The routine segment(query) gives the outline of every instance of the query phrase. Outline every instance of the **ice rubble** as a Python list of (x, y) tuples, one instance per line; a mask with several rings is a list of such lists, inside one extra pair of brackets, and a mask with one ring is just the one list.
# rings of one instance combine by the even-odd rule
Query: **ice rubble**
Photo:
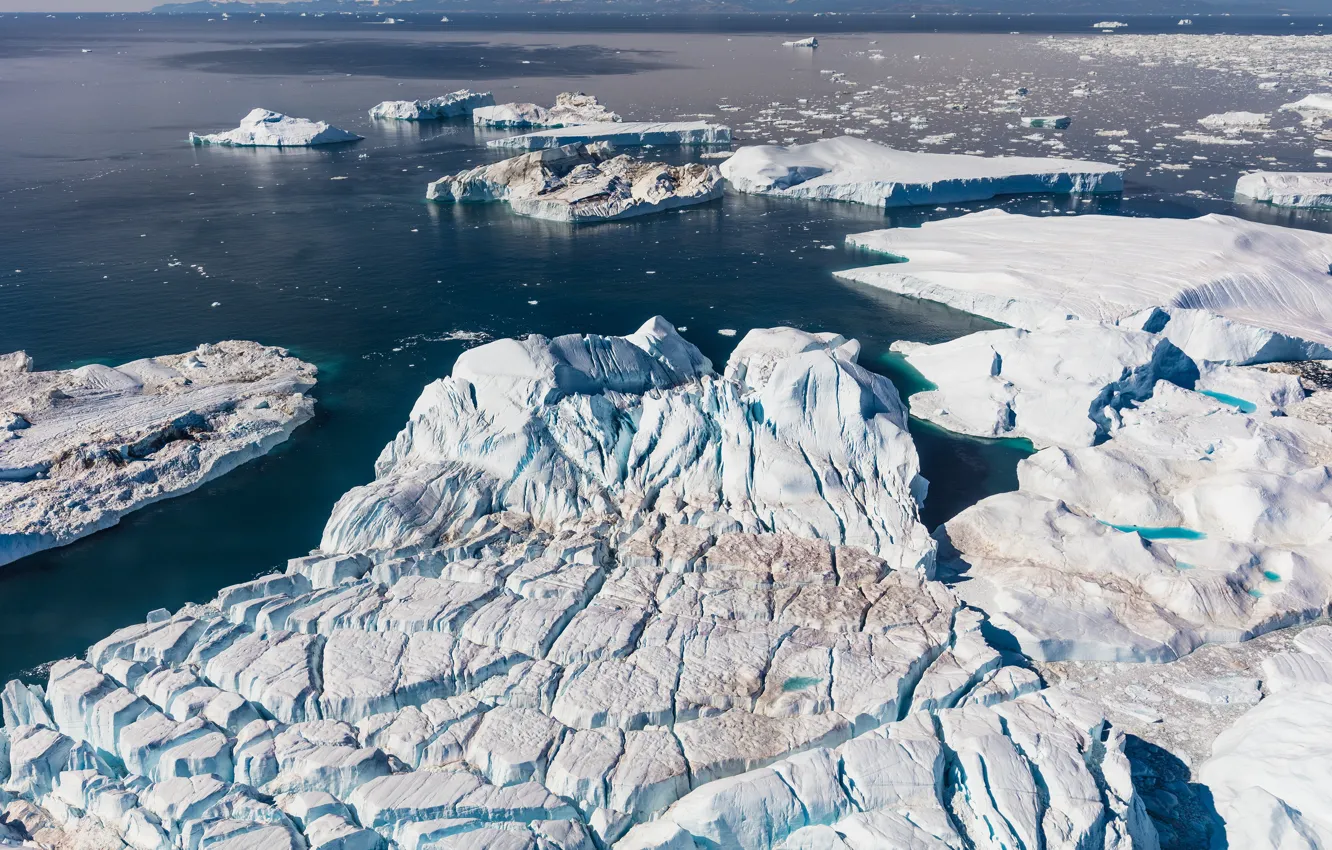
[(692, 164), (677, 166), (613, 155), (602, 146), (574, 145), (535, 151), (496, 163), (478, 167), (429, 184), (427, 199), (449, 201), (505, 201), (518, 214), (566, 222), (604, 221), (628, 218), (701, 203), (721, 197), (723, 189), (722, 177), (715, 166)]
[(503, 128), (524, 128), (531, 127), (558, 128), (590, 124), (599, 124), (621, 122), (620, 116), (601, 105), (596, 97), (579, 92), (566, 92), (558, 95), (553, 106), (549, 108), (530, 103), (509, 103), (498, 105), (489, 105), (476, 109), (472, 113), (474, 123), (481, 126)]
[(731, 130), (727, 127), (700, 121), (690, 122), (610, 122), (542, 130), (527, 134), (503, 137), (488, 142), (489, 147), (534, 150), (577, 144), (604, 142), (618, 147), (687, 145), (691, 146), (726, 145), (731, 144)]
[(1122, 743), (1089, 703), (1041, 687), (1033, 672), (1009, 665), (981, 636), (983, 618), (926, 575), (929, 547), (914, 516), (922, 484), (892, 385), (856, 366), (853, 341), (787, 329), (750, 332), (721, 375), (662, 319), (629, 336), (508, 339), (469, 352), (450, 377), (427, 387), (406, 428), (379, 460), (377, 484), (354, 491), (335, 508), (322, 551), (290, 562), (286, 571), (222, 590), (211, 604), (154, 614), (52, 668), (45, 689), (11, 682), (0, 696), (4, 789), (67, 831), (91, 824), (130, 846), (356, 849), (688, 847), (879, 847), (892, 835), (937, 846), (999, 847), (1044, 836), (1047, 846), (1158, 846), (1130, 780)]
[(233, 341), (203, 346), (186, 354), (138, 360), (115, 368), (97, 364), (66, 371), (32, 372), (32, 360), (21, 352), (0, 358), (0, 565), (37, 551), (65, 544), (117, 523), (123, 515), (158, 500), (187, 492), (272, 449), (312, 415), (314, 401), (305, 394), (315, 383), (315, 368), (278, 348)]
[(848, 236), (847, 244), (894, 257), (898, 262), (840, 272), (837, 277), (950, 306), (1027, 330), (1076, 318), (1160, 331), (1195, 360), (1242, 364), (1332, 357), (1332, 236), (1216, 215), (1187, 220), (1134, 218), (1119, 216), (1031, 217), (990, 210), (911, 227)]
[(1332, 47), (1320, 36), (1274, 36), (1202, 34), (1116, 35), (1112, 38), (1091, 39), (1079, 38), (1052, 38), (1039, 40), (1041, 46), (1075, 55), (1106, 56), (1134, 62), (1184, 66), (1244, 74), (1267, 82), (1269, 88), (1321, 85), (1326, 79), (1328, 67), (1332, 64)]
[(257, 107), (243, 118), (239, 127), (230, 131), (206, 135), (190, 133), (189, 140), (194, 145), (213, 145), (243, 147), (305, 147), (359, 141), (362, 137), (327, 124), (289, 116)]
[(1295, 173), (1287, 172), (1267, 172), (1261, 171), (1242, 175), (1237, 182), (1235, 193), (1237, 198), (1248, 199), (1283, 207), (1318, 208), (1332, 207), (1332, 175), (1316, 172)]
[(491, 92), (475, 92), (465, 88), (433, 99), (410, 101), (385, 101), (372, 108), (369, 112), (371, 119), (415, 121), (442, 120), (473, 115), (476, 109), (494, 107), (494, 98)]
[(743, 147), (722, 165), (722, 173), (737, 191), (796, 198), (847, 201), (883, 207), (944, 203), (986, 199), (1002, 194), (1034, 192), (1113, 192), (1122, 190), (1122, 171), (1115, 165), (1067, 160), (1014, 157), (984, 157), (899, 151), (865, 139), (846, 136), (794, 146), (766, 145)]

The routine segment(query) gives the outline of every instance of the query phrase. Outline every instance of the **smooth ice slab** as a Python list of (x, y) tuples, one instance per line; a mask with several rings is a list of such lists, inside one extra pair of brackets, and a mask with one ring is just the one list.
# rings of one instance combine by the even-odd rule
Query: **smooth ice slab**
[(403, 101), (385, 101), (372, 108), (368, 113), (372, 119), (389, 120), (420, 121), (441, 120), (472, 115), (476, 109), (494, 106), (494, 96), (489, 92), (475, 92), (465, 89), (427, 100)]
[(788, 146), (767, 145), (744, 147), (722, 165), (722, 173), (737, 191), (805, 199), (850, 201), (875, 206), (901, 206), (983, 200), (998, 195), (1020, 193), (1046, 193), (1116, 192), (1122, 190), (1122, 171), (1118, 166), (1097, 162), (1021, 157), (986, 157), (899, 151), (867, 140), (847, 136), (800, 145)]
[(727, 127), (698, 121), (694, 122), (611, 122), (543, 130), (528, 134), (495, 139), (488, 142), (489, 147), (534, 150), (574, 144), (605, 142), (618, 147), (653, 146), (677, 146), (730, 145), (732, 131)]
[(552, 107), (544, 107), (530, 103), (508, 103), (497, 105), (489, 105), (473, 110), (472, 115), (474, 123), (480, 126), (499, 128), (558, 128), (590, 124), (614, 123), (622, 120), (619, 115), (611, 111), (601, 104), (595, 96), (579, 92), (565, 92), (558, 95)]
[(249, 113), (235, 130), (213, 134), (203, 135), (191, 133), (188, 140), (195, 145), (213, 145), (243, 147), (306, 147), (360, 141), (361, 136), (329, 125), (325, 122), (315, 122), (308, 119), (292, 117), (257, 107)]
[(1237, 199), (1247, 199), (1283, 207), (1318, 208), (1332, 207), (1332, 175), (1316, 172), (1302, 173), (1254, 172), (1239, 177), (1235, 192)]
[[(896, 262), (836, 273), (840, 278), (947, 305), (1017, 327), (1033, 329), (1050, 322), (1080, 319), (1145, 327), (1164, 324), (1166, 335), (1194, 359), (1243, 363), (1332, 358), (1332, 236), (1210, 214), (1196, 219), (1153, 219), (1095, 215), (1032, 217), (991, 210), (913, 227), (882, 230), (849, 236), (848, 245), (892, 257)], [(1164, 307), (1168, 315), (1149, 314), (1155, 307)]]

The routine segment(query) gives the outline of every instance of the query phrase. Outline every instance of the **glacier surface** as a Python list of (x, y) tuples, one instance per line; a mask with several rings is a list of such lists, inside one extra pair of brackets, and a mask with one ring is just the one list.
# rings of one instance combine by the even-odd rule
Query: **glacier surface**
[(188, 140), (196, 146), (211, 145), (242, 147), (306, 147), (360, 141), (362, 136), (331, 126), (324, 122), (316, 122), (302, 118), (296, 118), (257, 107), (243, 118), (239, 127), (230, 131), (205, 135), (191, 133)]

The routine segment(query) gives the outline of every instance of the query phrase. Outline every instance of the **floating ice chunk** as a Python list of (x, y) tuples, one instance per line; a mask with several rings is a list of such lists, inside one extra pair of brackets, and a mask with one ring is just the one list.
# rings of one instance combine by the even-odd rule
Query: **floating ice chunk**
[(1238, 180), (1235, 192), (1237, 198), (1249, 199), (1282, 207), (1323, 208), (1332, 207), (1332, 175), (1316, 172), (1297, 173), (1283, 172), (1264, 172), (1260, 171), (1243, 175)]
[(372, 108), (369, 112), (371, 119), (390, 120), (419, 121), (441, 120), (472, 115), (476, 109), (494, 107), (494, 98), (490, 92), (476, 92), (465, 89), (428, 100), (404, 101), (385, 101)]
[(790, 47), (817, 48), (819, 43), (816, 37), (809, 37), (804, 39), (783, 42), (783, 46)]
[(528, 134), (495, 139), (488, 142), (489, 147), (534, 150), (577, 144), (605, 142), (618, 147), (691, 145), (728, 145), (732, 142), (730, 128), (699, 121), (695, 122), (633, 122), (588, 124), (558, 129), (547, 129)]
[(244, 147), (304, 147), (360, 141), (361, 136), (331, 126), (324, 122), (315, 122), (301, 118), (295, 118), (257, 107), (246, 115), (237, 129), (221, 133), (205, 135), (191, 133), (188, 140), (195, 145), (214, 145)]
[(1270, 121), (1271, 116), (1267, 114), (1241, 111), (1212, 114), (1200, 119), (1199, 124), (1210, 129), (1225, 130), (1256, 130), (1266, 128)]
[(1307, 117), (1312, 116), (1332, 116), (1332, 93), (1319, 92), (1310, 94), (1298, 101), (1282, 105), (1281, 110), (1298, 112)]
[(1071, 118), (1063, 115), (1057, 115), (1053, 116), (1024, 116), (1021, 123), (1026, 127), (1048, 129), (1065, 129), (1071, 125)]
[(472, 113), (474, 123), (481, 126), (500, 128), (526, 128), (531, 127), (558, 128), (582, 125), (621, 122), (620, 116), (601, 105), (596, 97), (579, 92), (566, 92), (558, 95), (553, 106), (548, 108), (529, 103), (510, 103), (476, 108)]
[(844, 137), (787, 147), (772, 145), (744, 147), (721, 165), (722, 173), (737, 191), (797, 198), (848, 201), (887, 207), (981, 200), (1004, 194), (1034, 192), (1112, 192), (1122, 190), (1122, 170), (1115, 165), (1067, 160), (1011, 157), (988, 158), (964, 155), (901, 152), (867, 140)]

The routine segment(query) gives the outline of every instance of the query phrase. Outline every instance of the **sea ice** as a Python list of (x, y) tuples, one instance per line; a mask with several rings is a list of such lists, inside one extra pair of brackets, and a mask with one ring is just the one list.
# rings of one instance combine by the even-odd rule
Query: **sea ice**
[(621, 122), (620, 116), (601, 105), (596, 97), (579, 92), (566, 92), (558, 95), (553, 106), (548, 108), (529, 103), (510, 103), (486, 106), (473, 110), (472, 115), (474, 123), (481, 126), (500, 128), (526, 128), (530, 127), (557, 128), (591, 124), (599, 124)]
[(1282, 207), (1319, 208), (1332, 207), (1332, 175), (1316, 172), (1297, 173), (1260, 171), (1242, 175), (1237, 182), (1235, 193), (1238, 198), (1249, 199)]
[(315, 383), (315, 368), (277, 348), (235, 341), (202, 346), (186, 354), (139, 360), (114, 368), (95, 364), (66, 371), (34, 372), (23, 352), (0, 359), (0, 564), (74, 540), (117, 523), (123, 515), (158, 500), (185, 493), (272, 449), (312, 416), (314, 400), (305, 394)]
[(527, 134), (494, 139), (488, 142), (489, 147), (534, 150), (577, 144), (603, 142), (619, 147), (688, 145), (692, 146), (727, 145), (731, 144), (731, 131), (728, 127), (696, 121), (692, 122), (611, 122), (543, 130)]
[(427, 100), (405, 101), (385, 101), (372, 108), (369, 112), (370, 118), (388, 120), (421, 121), (450, 119), (472, 115), (476, 109), (494, 107), (494, 98), (490, 92), (474, 92), (466, 88), (443, 96)]
[(188, 140), (195, 145), (214, 145), (244, 147), (305, 147), (359, 141), (361, 136), (333, 127), (324, 122), (315, 122), (301, 118), (295, 118), (260, 108), (256, 108), (246, 115), (237, 129), (221, 133), (205, 135), (191, 133)]
[(1115, 216), (1031, 217), (990, 210), (913, 227), (883, 230), (849, 236), (848, 245), (890, 256), (897, 262), (836, 273), (837, 277), (944, 304), (1017, 327), (1035, 329), (1052, 322), (1080, 319), (1159, 330), (1195, 360), (1242, 364), (1332, 357), (1332, 236), (1216, 215), (1186, 220)]
[(1122, 170), (1114, 165), (1069, 160), (918, 153), (895, 150), (867, 140), (845, 136), (794, 146), (762, 145), (741, 148), (721, 166), (723, 175), (737, 191), (794, 198), (847, 201), (883, 207), (947, 203), (986, 199), (1003, 194), (1034, 192), (1112, 192), (1122, 190)]
[(719, 198), (724, 190), (721, 175), (715, 166), (692, 164), (677, 166), (612, 155), (601, 146), (573, 145), (539, 150), (438, 180), (428, 186), (427, 199), (449, 201), (505, 201), (518, 214), (559, 221), (586, 222), (622, 219), (705, 202)]

